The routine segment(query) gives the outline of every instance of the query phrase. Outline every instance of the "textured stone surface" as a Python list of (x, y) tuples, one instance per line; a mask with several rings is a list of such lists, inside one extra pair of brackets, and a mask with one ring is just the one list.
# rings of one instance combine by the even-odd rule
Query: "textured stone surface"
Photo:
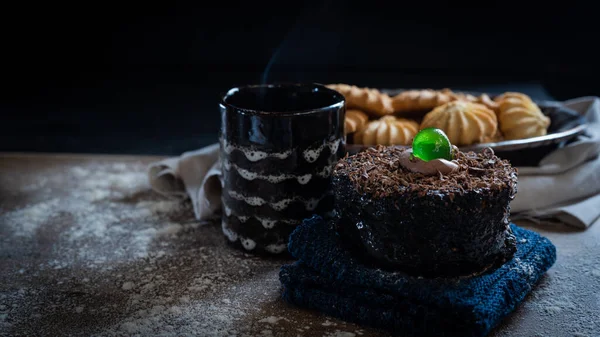
[[(146, 181), (145, 166), (157, 157), (0, 154), (0, 335), (107, 335), (179, 336), (184, 335), (212, 336), (385, 336), (385, 333), (346, 323), (312, 312), (288, 306), (279, 299), (280, 287), (277, 275), (280, 265), (291, 261), (284, 258), (258, 258), (228, 246), (217, 224), (199, 224), (194, 218), (189, 203), (165, 199), (151, 192)], [(558, 253), (558, 261), (520, 307), (491, 336), (597, 336), (600, 332), (600, 262), (600, 222), (585, 231), (577, 231), (561, 225), (546, 224), (528, 228), (541, 232), (555, 243)]]

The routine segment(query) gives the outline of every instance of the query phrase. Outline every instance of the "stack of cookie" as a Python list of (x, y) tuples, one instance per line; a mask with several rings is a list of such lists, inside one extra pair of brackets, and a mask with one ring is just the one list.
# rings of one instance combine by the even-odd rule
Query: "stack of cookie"
[(359, 87), (346, 84), (331, 84), (327, 86), (339, 92), (345, 97), (347, 106), (345, 129), (349, 143), (364, 145), (409, 145), (416, 134), (420, 129), (431, 127), (442, 129), (448, 136), (451, 143), (461, 146), (505, 140), (523, 139), (545, 135), (550, 124), (550, 120), (528, 96), (522, 93), (508, 92), (493, 98), (485, 94), (478, 96), (454, 92), (449, 89), (437, 90), (428, 89), (404, 91), (394, 96), (390, 96), (376, 89)]

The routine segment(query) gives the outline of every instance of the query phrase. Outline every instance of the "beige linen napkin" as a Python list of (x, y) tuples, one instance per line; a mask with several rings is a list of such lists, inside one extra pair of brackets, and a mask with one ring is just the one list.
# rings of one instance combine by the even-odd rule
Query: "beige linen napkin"
[[(512, 219), (527, 219), (539, 222), (546, 220), (559, 220), (569, 225), (584, 228), (588, 227), (600, 217), (600, 135), (600, 99), (596, 97), (584, 97), (564, 102), (566, 106), (585, 116), (590, 124), (586, 134), (579, 137), (577, 141), (553, 152), (543, 159), (538, 167), (519, 167), (518, 193), (511, 205)], [(184, 153), (179, 157), (171, 158), (149, 165), (149, 181), (153, 190), (168, 197), (179, 198), (190, 198), (194, 208), (196, 219), (201, 220), (208, 220), (219, 216), (221, 205), (221, 196), (220, 167), (218, 162), (219, 144), (214, 144), (198, 150)]]
[(167, 197), (183, 199), (189, 198), (192, 203), (196, 219), (203, 221), (217, 217), (221, 209), (221, 183), (220, 179), (221, 171), (219, 163), (219, 144), (217, 143), (197, 150), (183, 153), (180, 157), (169, 158), (150, 165), (148, 170), (150, 185), (153, 190)]
[(585, 134), (579, 137), (577, 141), (551, 153), (542, 160), (537, 167), (519, 167), (518, 192), (515, 199), (511, 204), (512, 220), (528, 219), (536, 222), (557, 219), (570, 225), (582, 228), (590, 227), (600, 216), (600, 97), (583, 97), (564, 102), (565, 106), (574, 110), (585, 116), (589, 124)]

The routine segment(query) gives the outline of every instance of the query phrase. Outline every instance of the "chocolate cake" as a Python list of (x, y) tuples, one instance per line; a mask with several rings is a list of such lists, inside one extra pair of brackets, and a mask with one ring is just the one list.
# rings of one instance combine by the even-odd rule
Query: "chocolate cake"
[(368, 262), (377, 264), (384, 268), (400, 270), (410, 274), (428, 277), (451, 277), (478, 274), (489, 271), (511, 259), (516, 250), (516, 243), (509, 226), (510, 201), (514, 198), (517, 188), (517, 171), (508, 161), (499, 159), (489, 147), (480, 153), (462, 153), (454, 146), (454, 169), (451, 173), (428, 175), (410, 170), (401, 164), (401, 159), (411, 149), (378, 146), (341, 159), (335, 167), (333, 174), (333, 187), (335, 198), (335, 208), (338, 216), (337, 231), (358, 255), (368, 255)]

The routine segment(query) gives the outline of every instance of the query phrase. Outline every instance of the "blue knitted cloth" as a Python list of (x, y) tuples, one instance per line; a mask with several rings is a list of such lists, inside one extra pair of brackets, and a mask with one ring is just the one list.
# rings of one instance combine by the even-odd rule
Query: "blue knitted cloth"
[(290, 252), (298, 261), (282, 267), (279, 276), (284, 289), (283, 298), (288, 302), (298, 306), (316, 310), (347, 321), (382, 329), (405, 336), (484, 336), (518, 305), (546, 271), (553, 265), (556, 259), (556, 249), (549, 240), (535, 233), (511, 224), (517, 243), (518, 250), (513, 259), (491, 273), (475, 277), (458, 279), (429, 279), (412, 277), (398, 272), (391, 272), (368, 267), (359, 263), (340, 245), (332, 224), (316, 216), (305, 221), (291, 234), (288, 247)]

